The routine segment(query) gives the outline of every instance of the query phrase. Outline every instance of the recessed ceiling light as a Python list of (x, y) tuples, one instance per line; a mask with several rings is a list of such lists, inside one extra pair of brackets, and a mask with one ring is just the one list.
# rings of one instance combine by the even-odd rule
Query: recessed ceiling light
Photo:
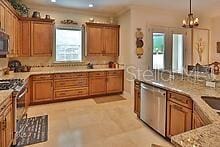
[(94, 4), (90, 3), (92, 4), (89, 4), (89, 7), (92, 8), (94, 7)]
[(51, 0), (51, 2), (55, 3), (57, 1), (55, 0)]

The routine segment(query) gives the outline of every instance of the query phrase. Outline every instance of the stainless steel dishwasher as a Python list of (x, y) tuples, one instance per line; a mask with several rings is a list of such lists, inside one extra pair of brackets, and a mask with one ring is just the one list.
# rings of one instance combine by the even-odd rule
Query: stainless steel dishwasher
[(141, 85), (141, 100), (140, 119), (143, 121), (159, 133), (164, 136), (166, 135), (166, 91), (159, 88), (154, 87), (143, 83)]

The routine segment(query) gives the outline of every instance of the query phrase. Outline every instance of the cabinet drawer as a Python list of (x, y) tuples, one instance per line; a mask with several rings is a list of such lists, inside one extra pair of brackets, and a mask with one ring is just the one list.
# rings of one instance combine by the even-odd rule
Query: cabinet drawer
[(88, 76), (93, 77), (102, 77), (106, 76), (106, 72), (92, 72), (88, 74), (90, 75)]
[(53, 80), (53, 75), (51, 74), (49, 75), (41, 75), (33, 76), (33, 81), (37, 81), (46, 80)]
[(76, 87), (88, 87), (88, 79), (77, 79), (79, 80), (75, 79), (77, 80), (59, 80), (55, 81), (55, 82), (54, 86), (55, 84), (55, 89), (63, 89), (67, 88), (65, 89)]
[(88, 88), (76, 88), (72, 89), (58, 91), (55, 91), (55, 99), (71, 98), (77, 97), (81, 97), (88, 96)]
[(81, 78), (88, 78), (88, 73), (84, 72), (86, 73), (73, 73), (59, 74), (55, 74), (54, 78), (57, 79), (66, 79)]
[(71, 73), (66, 73), (64, 74), (56, 74), (54, 75), (54, 79), (72, 79), (73, 74)]
[(107, 74), (109, 76), (121, 76), (122, 75), (122, 71), (108, 71)]
[(192, 109), (193, 102), (192, 102), (191, 98), (188, 97), (184, 95), (172, 92), (168, 92), (168, 99), (176, 103), (186, 107)]
[(142, 83), (138, 80), (135, 80), (134, 83), (136, 88), (140, 88), (141, 84)]

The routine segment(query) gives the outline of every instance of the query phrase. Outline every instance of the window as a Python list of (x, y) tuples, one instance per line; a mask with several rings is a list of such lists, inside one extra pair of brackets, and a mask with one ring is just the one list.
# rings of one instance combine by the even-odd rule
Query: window
[(181, 72), (183, 71), (184, 63), (183, 64), (184, 56), (184, 49), (183, 51), (184, 45), (184, 39), (183, 34), (173, 34), (173, 42), (172, 57), (172, 70), (176, 72)]
[(165, 51), (165, 34), (163, 33), (153, 33), (153, 69), (164, 69), (164, 65)]
[(83, 53), (82, 48), (83, 48), (82, 41), (82, 29), (77, 29), (61, 28), (57, 28), (56, 31), (56, 57), (55, 57), (56, 62), (78, 62), (82, 61), (82, 57)]

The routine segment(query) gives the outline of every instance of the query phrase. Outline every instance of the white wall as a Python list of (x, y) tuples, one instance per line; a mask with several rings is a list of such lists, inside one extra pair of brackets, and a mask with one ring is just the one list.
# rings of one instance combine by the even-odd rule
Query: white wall
[(220, 53), (217, 53), (217, 47), (216, 43), (219, 42), (220, 42), (220, 16), (218, 17), (216, 17), (212, 19), (212, 23), (211, 32), (212, 36), (211, 34), (211, 51), (210, 49), (211, 62), (217, 61), (220, 62)]
[[(121, 31), (121, 37), (125, 36), (127, 41), (123, 39), (120, 41), (121, 47), (120, 49), (122, 54), (119, 58), (119, 61), (124, 61), (128, 68), (130, 66), (134, 67), (132, 71), (136, 73), (136, 77), (141, 75), (136, 72), (138, 69), (143, 71), (144, 70), (148, 69), (151, 65), (152, 60), (151, 53), (151, 40), (149, 40), (149, 36), (147, 36), (148, 29), (149, 27), (154, 25), (159, 26), (163, 26), (181, 28), (183, 18), (185, 18), (187, 14), (183, 14), (178, 12), (179, 11), (172, 11), (153, 8), (151, 8), (140, 6), (131, 6), (129, 13), (124, 14), (119, 16), (118, 20), (122, 30), (128, 30), (127, 32), (123, 31)], [(136, 38), (135, 34), (137, 30), (137, 28), (142, 28), (142, 30), (145, 36), (144, 37), (144, 54), (140, 60), (136, 55)], [(191, 63), (191, 46), (190, 42), (191, 38), (191, 34), (189, 33), (188, 32), (187, 47), (187, 63)], [(132, 97), (133, 95), (133, 81), (129, 81), (125, 82), (125, 89)], [(200, 17), (200, 27), (206, 28), (210, 28), (210, 23), (205, 21), (207, 19), (204, 19)], [(130, 78), (130, 74), (126, 73), (125, 80)], [(128, 60), (123, 60), (125, 58)], [(129, 36), (125, 35), (129, 34)]]

